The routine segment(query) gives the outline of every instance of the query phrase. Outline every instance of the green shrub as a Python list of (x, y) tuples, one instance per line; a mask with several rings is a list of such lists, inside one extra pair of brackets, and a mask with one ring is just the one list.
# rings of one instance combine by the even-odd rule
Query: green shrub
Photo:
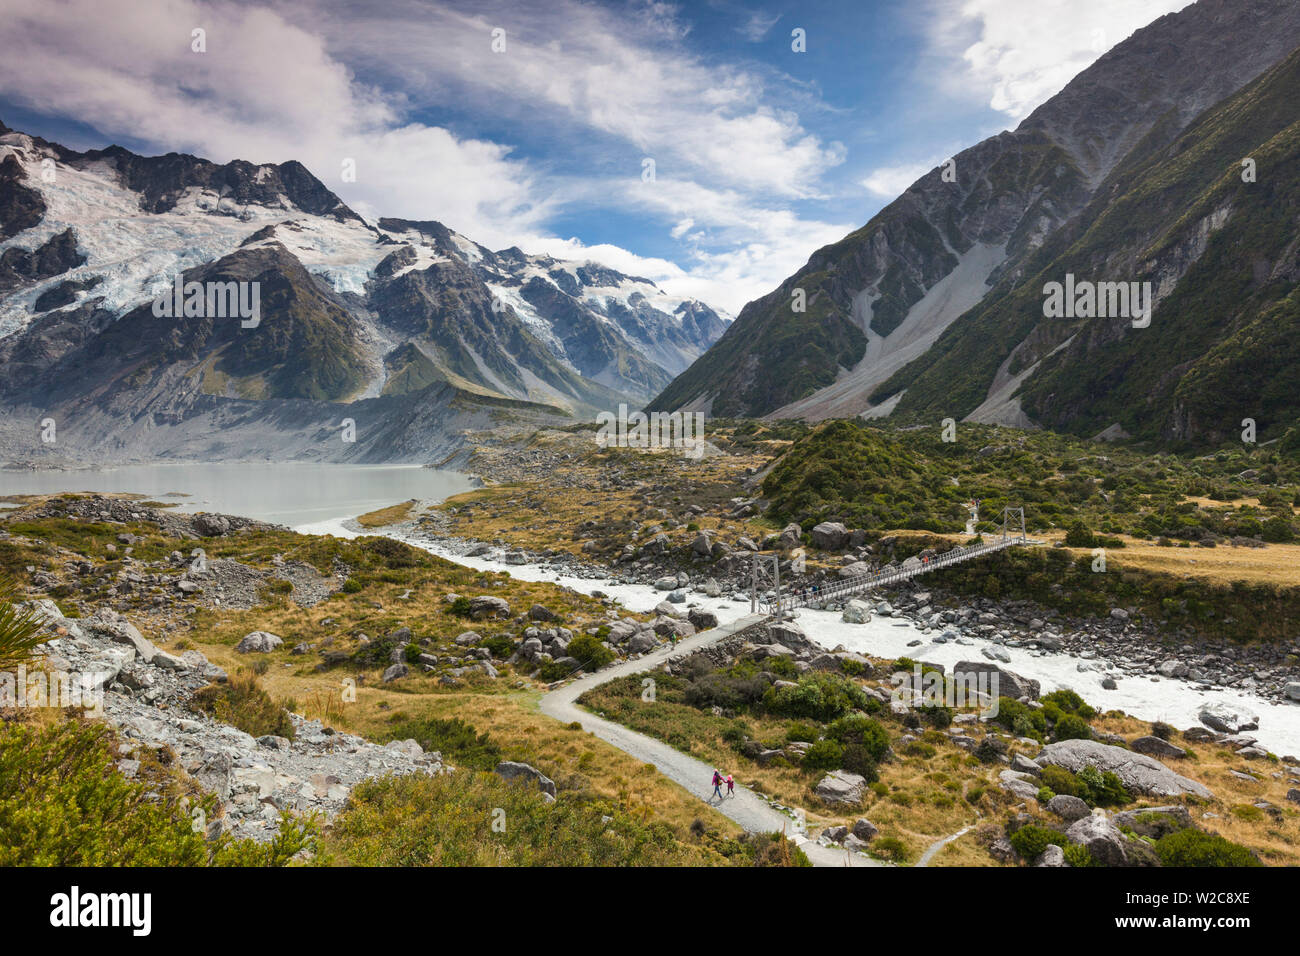
[(1096, 710), (1085, 702), (1077, 692), (1069, 689), (1061, 689), (1042, 696), (1043, 705), (1054, 705), (1064, 713), (1075, 714), (1088, 721), (1092, 720), (1097, 714)]
[(1117, 774), (1111, 771), (1100, 771), (1092, 766), (1084, 766), (1075, 777), (1088, 789), (1084, 798), (1091, 806), (1120, 806), (1130, 802), (1131, 798)]
[(1033, 861), (1043, 853), (1048, 845), (1054, 844), (1063, 848), (1068, 845), (1068, 841), (1063, 833), (1054, 829), (1034, 824), (1026, 824), (1010, 834), (1009, 841), (1018, 854), (1027, 861)]
[(925, 705), (918, 708), (918, 712), (923, 722), (932, 727), (943, 729), (950, 727), (953, 721), (953, 712), (945, 706), (939, 705)]
[(448, 612), (457, 617), (464, 618), (470, 617), (471, 609), (471, 602), (469, 597), (461, 595), (455, 598), (448, 606)]
[(613, 651), (603, 644), (596, 635), (581, 634), (574, 637), (568, 645), (567, 655), (581, 661), (587, 671), (595, 671), (611, 662), (615, 656)]
[(1054, 738), (1059, 741), (1077, 739), (1091, 739), (1093, 735), (1089, 724), (1082, 718), (1074, 714), (1064, 714), (1053, 729)]
[(376, 737), (378, 742), (385, 743), (395, 740), (414, 739), (426, 751), (437, 751), (453, 766), (492, 771), (502, 758), (500, 749), (487, 732), (477, 733), (473, 726), (461, 718), (409, 718), (400, 716), (390, 721)]
[(810, 747), (803, 757), (802, 766), (807, 769), (814, 770), (832, 770), (840, 768), (844, 754), (844, 748), (837, 742), (833, 740), (819, 740)]
[(214, 816), (216, 799), (187, 790), (187, 783), (170, 774), (162, 764), (143, 758), (138, 780), (127, 780), (116, 769), (115, 739), (111, 730), (101, 723), (66, 720), (40, 728), (11, 723), (0, 726), (0, 866), (91, 866), (96, 867), (237, 865), (282, 866), (303, 849), (316, 850), (316, 824), (282, 814), (277, 838), (267, 845), (223, 836), (208, 842), (202, 824)]
[(1093, 867), (1097, 864), (1090, 851), (1085, 845), (1071, 844), (1063, 847), (1064, 856), (1067, 863), (1072, 867)]
[(501, 659), (507, 658), (514, 652), (515, 643), (511, 638), (504, 635), (497, 635), (483, 639), (479, 646), (487, 648), (494, 658)]
[(835, 740), (847, 747), (851, 745), (861, 746), (875, 763), (883, 760), (889, 752), (890, 742), (889, 732), (882, 724), (872, 718), (855, 714), (835, 720), (826, 727), (825, 733), (828, 738)]
[(908, 860), (909, 852), (906, 846), (900, 839), (893, 837), (878, 837), (869, 845), (872, 855), (895, 862), (903, 863)]
[(1048, 764), (1043, 767), (1040, 775), (1043, 785), (1057, 795), (1063, 794), (1085, 799), (1089, 793), (1086, 785), (1078, 780), (1074, 774), (1065, 768)]
[(1044, 713), (1014, 699), (1004, 696), (999, 698), (997, 716), (993, 719), (996, 723), (1020, 736), (1032, 736), (1036, 733), (1045, 734), (1047, 730), (1047, 719)]
[(413, 641), (407, 644), (404, 650), (404, 657), (407, 663), (414, 664), (418, 662), (418, 658), (423, 652), (423, 648), (417, 643)]
[(810, 724), (802, 722), (794, 722), (786, 731), (785, 738), (786, 742), (812, 742), (818, 740), (822, 735), (821, 730)]
[(764, 706), (771, 713), (787, 717), (808, 718), (824, 722), (831, 721), (865, 705), (867, 698), (861, 687), (841, 675), (823, 672), (813, 672), (801, 676), (794, 687), (768, 688), (763, 697)]
[(1263, 865), (1251, 850), (1215, 834), (1211, 834), (1194, 828), (1188, 828), (1164, 836), (1155, 842), (1155, 851), (1163, 866), (1176, 867), (1255, 867)]
[(288, 712), (273, 700), (252, 676), (234, 676), (227, 683), (209, 685), (197, 691), (187, 705), (195, 712), (208, 714), (217, 720), (231, 725), (255, 737), (271, 735), (292, 739), (294, 734), (293, 725)]

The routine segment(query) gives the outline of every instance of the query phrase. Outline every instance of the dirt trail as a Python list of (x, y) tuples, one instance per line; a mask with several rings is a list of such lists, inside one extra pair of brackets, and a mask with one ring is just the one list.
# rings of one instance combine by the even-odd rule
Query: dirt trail
[[(622, 663), (578, 679), (543, 696), (539, 705), (542, 712), (565, 723), (578, 722), (583, 728), (635, 758), (652, 764), (663, 774), (707, 802), (710, 796), (713, 767), (676, 750), (665, 743), (594, 715), (576, 705), (575, 700), (588, 690), (617, 678), (656, 670), (670, 657), (687, 654), (732, 635), (765, 619), (754, 614), (679, 641), (676, 648), (665, 647), (636, 660)], [(795, 820), (774, 809), (754, 793), (738, 784), (734, 796), (709, 804), (747, 830), (758, 832), (785, 832), (807, 855), (816, 866), (881, 866), (885, 864), (855, 852), (821, 846), (795, 830)]]

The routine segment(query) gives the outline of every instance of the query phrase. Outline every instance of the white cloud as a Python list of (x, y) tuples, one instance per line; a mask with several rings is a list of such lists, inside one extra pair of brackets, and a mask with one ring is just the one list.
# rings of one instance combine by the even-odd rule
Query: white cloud
[(737, 29), (750, 43), (757, 43), (764, 39), (769, 31), (781, 18), (781, 14), (768, 15), (760, 11), (754, 11)]
[(940, 0), (941, 11), (934, 16), (932, 36), (943, 47), (974, 30), (977, 39), (960, 52), (966, 68), (962, 83), (974, 82), (988, 97), (989, 106), (1013, 119), (1021, 119), (1062, 88), (1103, 53), (1160, 16), (1187, 7), (1191, 0), (970, 0)]
[[(586, 256), (655, 279), (676, 294), (694, 294), (731, 311), (776, 286), (818, 246), (840, 238), (855, 225), (805, 221), (789, 209), (792, 202), (824, 195), (823, 176), (844, 159), (845, 149), (804, 130), (794, 107), (798, 97), (773, 94), (770, 76), (702, 62), (679, 45), (684, 31), (670, 5), (645, 2), (621, 13), (570, 0), (525, 9), (499, 0), (476, 2), (469, 13), (444, 4), (399, 0), (355, 9), (308, 0), (283, 0), (270, 9), (230, 0), (174, 0), (146, 5), (126, 0), (6, 0), (6, 26), (0, 33), (0, 94), (32, 111), (86, 121), (108, 137), (127, 137), (223, 162), (237, 157), (260, 163), (299, 160), (362, 215), (437, 219), (490, 248), (518, 245), (530, 251), (585, 249), (578, 240), (557, 238), (547, 226), (560, 210), (613, 206), (634, 212), (680, 245), (679, 262), (643, 258), (615, 246), (593, 246)], [(523, 124), (563, 126), (564, 150), (592, 153), (593, 172), (580, 176), (520, 157), (508, 138), (510, 127)], [(415, 120), (421, 110), (451, 101), (496, 132), (490, 140)], [(630, 158), (629, 174), (618, 179), (609, 173), (611, 142)], [(640, 156), (657, 158), (658, 182), (640, 183)], [(490, 35), (497, 26), (507, 30), (507, 53), (493, 54)], [(207, 32), (207, 53), (190, 52), (191, 29)], [(342, 162), (356, 160), (357, 182), (341, 182)]]

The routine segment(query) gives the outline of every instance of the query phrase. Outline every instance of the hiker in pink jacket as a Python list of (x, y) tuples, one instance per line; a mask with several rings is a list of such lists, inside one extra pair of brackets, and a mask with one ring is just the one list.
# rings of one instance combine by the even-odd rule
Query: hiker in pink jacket
[(727, 795), (734, 798), (734, 777), (729, 773), (726, 778), (727, 790)]
[[(713, 796), (716, 796), (720, 801), (723, 797), (721, 790), (721, 786), (723, 779), (719, 770), (715, 768), (713, 776)], [(710, 801), (713, 800), (711, 796)]]

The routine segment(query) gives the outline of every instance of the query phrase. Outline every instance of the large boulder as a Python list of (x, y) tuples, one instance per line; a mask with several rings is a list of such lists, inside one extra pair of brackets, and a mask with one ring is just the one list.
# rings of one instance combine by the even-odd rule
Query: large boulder
[(271, 651), (283, 645), (283, 639), (276, 635), (262, 631), (255, 631), (248, 634), (236, 645), (235, 650), (240, 653), (263, 653)]
[(556, 786), (553, 780), (532, 766), (523, 762), (503, 761), (496, 766), (495, 771), (498, 775), (507, 780), (520, 779), (535, 783), (540, 790), (553, 798), (556, 796)]
[(1249, 730), (1256, 730), (1259, 726), (1259, 717), (1243, 709), (1222, 702), (1204, 704), (1198, 714), (1200, 721), (1211, 729), (1225, 733), (1234, 734)]
[(1101, 812), (1089, 815), (1074, 822), (1066, 831), (1066, 836), (1072, 843), (1086, 847), (1093, 859), (1103, 866), (1125, 866), (1130, 864), (1130, 843), (1118, 827)]
[(1066, 794), (1058, 794), (1050, 799), (1046, 805), (1047, 810), (1064, 820), (1071, 822), (1078, 820), (1090, 815), (1091, 811), (1087, 803), (1078, 797)]
[(688, 613), (688, 619), (698, 632), (707, 630), (718, 627), (718, 620), (717, 616), (714, 612), (698, 608), (692, 608)]
[(852, 599), (846, 604), (841, 616), (841, 620), (846, 623), (857, 624), (863, 624), (871, 622), (871, 606), (866, 602), (859, 599)]
[(1186, 751), (1179, 747), (1159, 737), (1149, 735), (1136, 738), (1130, 742), (1130, 747), (1135, 751), (1155, 757), (1174, 758), (1182, 758), (1186, 756)]
[(711, 557), (713, 546), (708, 534), (705, 532), (701, 531), (694, 540), (691, 546), (691, 550), (696, 554), (702, 557)]
[(528, 616), (530, 620), (547, 622), (557, 620), (559, 616), (543, 605), (539, 604), (535, 604), (529, 609)]
[(93, 615), (82, 622), (86, 628), (106, 635), (118, 643), (131, 645), (142, 660), (146, 663), (152, 663), (159, 652), (151, 642), (133, 625), (122, 615), (108, 608), (99, 608)]
[(838, 569), (838, 575), (842, 578), (849, 578), (867, 575), (871, 573), (871, 569), (867, 563), (859, 560), (853, 562)]
[(861, 803), (865, 795), (867, 782), (863, 776), (843, 770), (837, 770), (826, 774), (814, 789), (815, 795), (828, 805), (842, 805), (855, 806)]
[(1007, 769), (1000, 772), (999, 777), (999, 783), (1000, 787), (1022, 800), (1035, 800), (1042, 785), (1038, 779), (1029, 774)]
[(797, 547), (801, 544), (802, 530), (800, 525), (796, 523), (789, 523), (783, 530), (779, 536), (776, 545), (782, 550), (789, 550)]
[(1092, 740), (1066, 740), (1047, 745), (1035, 759), (1040, 765), (1056, 765), (1076, 773), (1090, 765), (1103, 772), (1110, 771), (1115, 773), (1130, 793), (1163, 796), (1193, 795), (1205, 799), (1213, 798), (1213, 793), (1201, 783), (1179, 775), (1154, 758), (1119, 747)]
[(820, 649), (808, 638), (800, 628), (787, 622), (775, 622), (768, 626), (769, 643), (779, 644), (792, 650), (797, 654), (812, 654), (819, 653)]
[(954, 665), (952, 677), (957, 680), (975, 681), (971, 689), (987, 687), (994, 697), (1004, 696), (1016, 699), (1023, 698), (1038, 699), (1040, 691), (1040, 683), (988, 662), (961, 661)]
[(828, 551), (837, 551), (843, 549), (847, 543), (849, 535), (847, 528), (841, 523), (828, 521), (817, 524), (811, 531), (812, 542), (817, 548)]
[(510, 616), (510, 608), (508, 602), (499, 597), (486, 595), (470, 598), (470, 617), (474, 620), (481, 620), (489, 618), (505, 618)]

